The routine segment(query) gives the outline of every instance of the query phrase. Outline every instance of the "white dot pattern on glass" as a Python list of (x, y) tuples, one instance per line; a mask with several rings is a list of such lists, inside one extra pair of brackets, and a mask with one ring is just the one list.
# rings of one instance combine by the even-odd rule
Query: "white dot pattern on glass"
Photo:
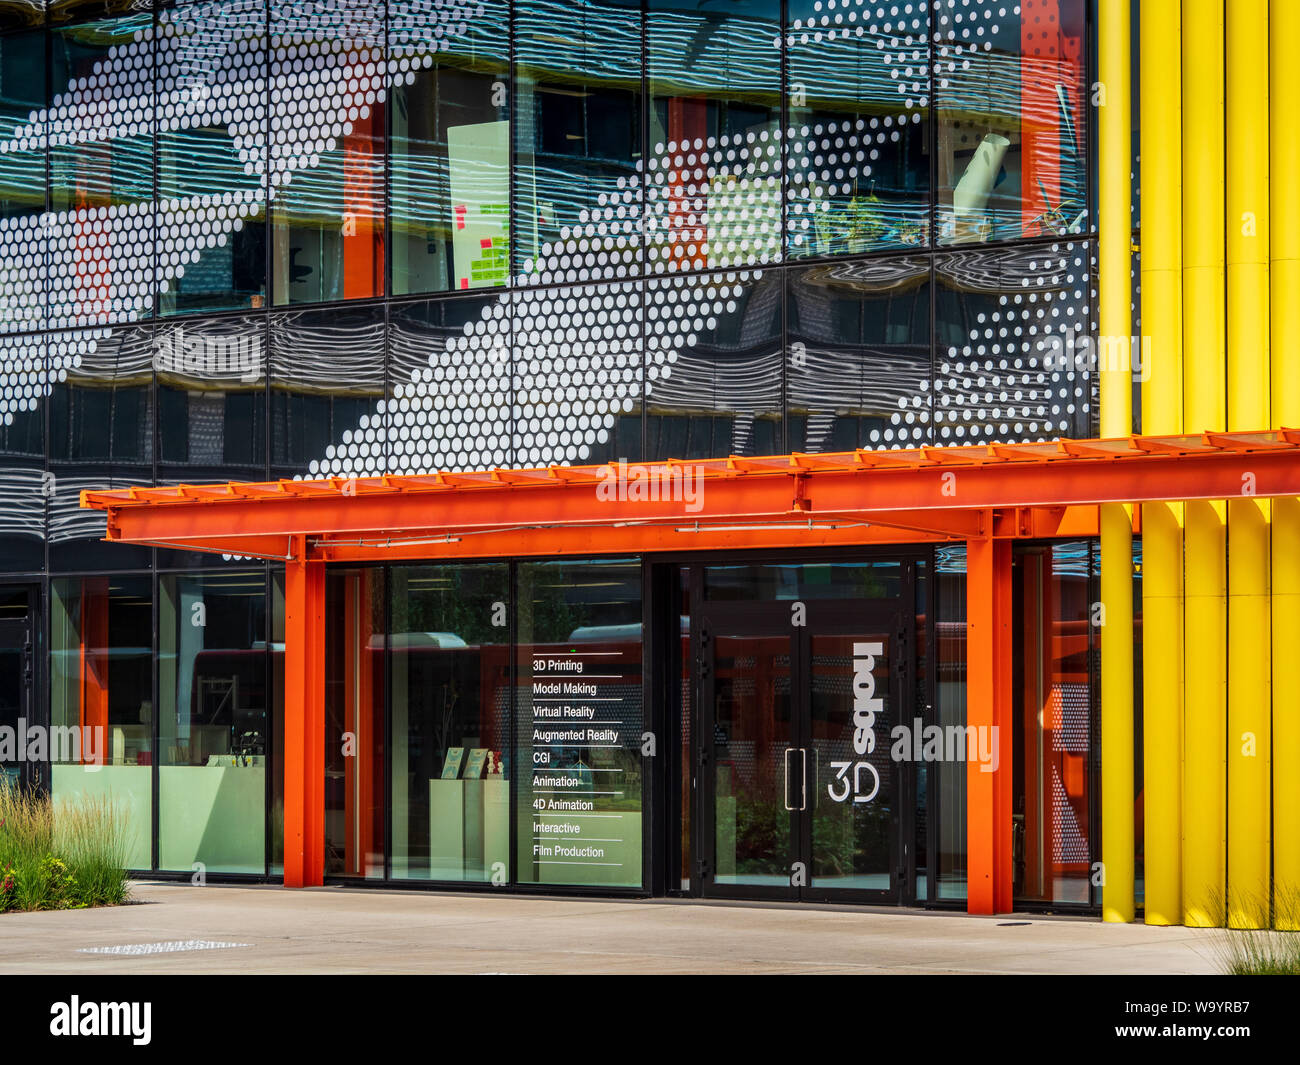
[[(425, 66), (482, 15), (484, 5), (453, 0), (413, 0), (396, 10), (388, 28), (389, 50), (384, 56), (384, 25), (371, 4), (358, 0), (306, 0), (276, 4), (268, 57), (264, 0), (192, 3), (160, 13), (158, 24), (138, 30), (131, 41), (111, 45), (89, 74), (74, 79), (0, 143), (0, 153), (39, 150), (217, 125), (226, 127), (247, 175), (256, 179), (256, 188), (158, 202), (87, 208), (0, 220), (0, 301), (7, 329), (51, 332), (44, 340), (18, 332), (0, 338), (5, 370), (0, 377), (0, 423), (11, 424), (15, 413), (30, 410), (75, 363), (73, 348), (96, 339), (59, 331), (135, 320), (148, 313), (155, 292), (165, 292), (209, 249), (222, 246), (298, 171), (318, 164), (320, 153), (334, 148), (398, 78), (413, 80), (413, 66)], [(274, 136), (267, 141), (268, 96)]]
[[(957, 280), (965, 289), (997, 293), (995, 309), (978, 312), (965, 345), (951, 345), (941, 355), (929, 405), (919, 396), (901, 401), (881, 439), (886, 445), (916, 446), (932, 431), (935, 444), (983, 443), (1055, 437), (1067, 433), (1091, 413), (1091, 368), (1076, 360), (1079, 342), (1086, 334), (1093, 295), (1088, 245), (1076, 242), (1063, 242), (1032, 252), (1017, 250), (947, 259), (962, 268)], [(1005, 292), (1007, 274), (1018, 278), (1020, 291)]]
[[(871, 37), (884, 52), (900, 102), (898, 113), (654, 145), (646, 168), (596, 196), (596, 205), (523, 264), (522, 274), (469, 325), (311, 465), (309, 474), (359, 474), (581, 461), (608, 441), (617, 417), (632, 412), (704, 329), (734, 311), (743, 287), (759, 278), (764, 265), (780, 261), (783, 153), (788, 161), (785, 222), (797, 247), (825, 197), (846, 192), (872, 172), (872, 162), (928, 107), (925, 4), (824, 0), (786, 32), (788, 47)], [(0, 221), (0, 290), (9, 323), (46, 336), (17, 332), (1, 337), (0, 421), (31, 408), (107, 334), (104, 325), (135, 319), (209, 249), (220, 246), (298, 173), (312, 170), (399, 81), (407, 82), (483, 16), (484, 4), (419, 0), (395, 7), (386, 30), (370, 4), (353, 0), (308, 0), (276, 5), (268, 55), (263, 41), (264, 0), (194, 3), (160, 13), (159, 24), (112, 48), (88, 76), (76, 79), (0, 149), (26, 151), (60, 145), (223, 124), (254, 187), (225, 193)], [(971, 442), (1061, 433), (1089, 394), (1066, 374), (1042, 368), (1051, 333), (1086, 323), (1088, 298), (1083, 246), (1064, 242), (1023, 275), (1024, 291), (1006, 295), (941, 362), (940, 377), (903, 402), (875, 443), (881, 446)], [(1018, 6), (941, 0), (932, 33), (937, 84), (991, 48), (1001, 19)]]

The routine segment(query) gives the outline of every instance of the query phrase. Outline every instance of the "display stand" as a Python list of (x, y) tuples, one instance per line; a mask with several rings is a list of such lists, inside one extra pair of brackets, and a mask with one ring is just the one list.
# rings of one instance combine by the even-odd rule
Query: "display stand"
[(457, 779), (431, 779), (429, 783), (430, 837), (430, 875), (433, 880), (464, 880), (465, 802), (465, 781)]
[(498, 872), (509, 874), (509, 783), (504, 777), (493, 776), (481, 779), (429, 780), (430, 820), (430, 878), (436, 880), (489, 880)]

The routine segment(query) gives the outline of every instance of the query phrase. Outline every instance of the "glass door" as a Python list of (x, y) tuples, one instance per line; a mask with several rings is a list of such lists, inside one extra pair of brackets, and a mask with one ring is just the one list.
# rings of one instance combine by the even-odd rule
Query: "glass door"
[[(25, 729), (19, 726), (20, 719), (24, 719), (28, 725), (33, 724), (30, 713), (33, 678), (33, 656), (29, 618), (25, 617), (0, 617), (0, 726), (13, 730), (11, 734), (17, 736), (25, 735)], [(26, 751), (18, 750), (16, 743), (12, 758), (0, 762), (0, 785), (7, 783), (19, 785), (33, 782), (35, 770), (30, 775), (24, 773)]]
[(807, 879), (801, 897), (829, 901), (840, 899), (884, 904), (898, 902), (913, 857), (906, 853), (911, 806), (902, 800), (910, 791), (909, 750), (896, 760), (892, 730), (899, 722), (899, 707), (911, 705), (904, 696), (908, 684), (911, 614), (899, 611), (897, 603), (834, 603), (809, 604), (804, 676), (801, 690), (805, 703), (805, 741), (809, 771), (808, 801), (803, 812), (804, 851), (808, 856)]
[(700, 629), (702, 708), (704, 712), (697, 779), (701, 784), (704, 812), (701, 842), (703, 883), (707, 894), (722, 897), (798, 897), (791, 870), (799, 848), (799, 815), (804, 802), (800, 741), (795, 714), (797, 640), (784, 603), (750, 604), (727, 603), (706, 609)]
[(702, 733), (697, 749), (701, 820), (699, 877), (707, 896), (855, 901), (884, 904), (899, 901), (916, 856), (907, 854), (906, 833), (911, 830), (909, 765), (891, 757), (891, 731), (908, 699), (913, 616), (899, 605), (908, 599), (706, 604), (700, 613), (699, 658)]

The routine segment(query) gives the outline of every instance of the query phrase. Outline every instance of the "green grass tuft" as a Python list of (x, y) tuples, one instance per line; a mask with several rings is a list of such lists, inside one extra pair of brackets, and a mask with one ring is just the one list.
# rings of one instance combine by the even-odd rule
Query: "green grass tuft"
[(1300, 932), (1257, 930), (1229, 930), (1220, 950), (1220, 965), (1224, 972), (1233, 975), (1300, 975)]
[(129, 845), (126, 813), (106, 797), (65, 800), (55, 805), (48, 796), (0, 784), (0, 911), (56, 909), (121, 904), (130, 896), (125, 864)]
[(1272, 899), (1257, 897), (1234, 897), (1230, 906), (1226, 899), (1220, 899), (1211, 911), (1227, 929), (1215, 948), (1219, 970), (1230, 975), (1300, 975), (1300, 901), (1296, 894), (1278, 889)]

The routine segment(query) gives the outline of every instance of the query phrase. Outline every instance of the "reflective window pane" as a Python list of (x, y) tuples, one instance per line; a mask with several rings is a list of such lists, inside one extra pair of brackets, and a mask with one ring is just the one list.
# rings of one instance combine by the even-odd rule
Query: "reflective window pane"
[(264, 874), (267, 789), (268, 703), (267, 699), (268, 661), (265, 573), (259, 570), (241, 573), (164, 575), (159, 581), (159, 656), (160, 728), (158, 845), (160, 869), (191, 871), (200, 862), (207, 871)]
[[(153, 107), (150, 102), (153, 57), (151, 15), (138, 15), (54, 29), (51, 38), (54, 134), (50, 146), (53, 208), (59, 210), (139, 203), (152, 200)], [(116, 96), (124, 89), (133, 90), (132, 107), (123, 112), (117, 107), (107, 123), (86, 121), (93, 101), (95, 111), (105, 112), (102, 90), (88, 88), (88, 83), (103, 80), (112, 68), (118, 88)], [(116, 60), (122, 70), (110, 67)]]
[(50, 581), (51, 637), (50, 673), (51, 725), (62, 731), (58, 750), (51, 750), (51, 791), (55, 801), (83, 796), (110, 802), (125, 822), (128, 869), (151, 870), (153, 730), (153, 607), (151, 578), (147, 576), (63, 578)]
[(152, 462), (153, 448), (152, 374), (153, 370), (152, 329), (146, 325), (61, 335), (51, 346), (50, 355), (60, 382), (50, 399), (50, 456), (53, 461), (133, 464), (147, 469)]
[(647, 282), (647, 387), (648, 457), (655, 460), (777, 454), (783, 452), (781, 347), (782, 299), (780, 274), (771, 274), (750, 282), (742, 274), (684, 276)]
[(515, 56), (517, 83), (516, 150), (515, 261), (521, 273), (566, 280), (630, 276), (640, 263), (641, 186), (638, 165), (641, 151), (641, 9), (637, 0), (517, 0), (515, 7)]
[(421, 301), (393, 307), (389, 323), (389, 371), (387, 399), (380, 404), (379, 432), (383, 436), (384, 469), (396, 473), (415, 473), (506, 465), (514, 461), (510, 414), (512, 389), (508, 303), (499, 295)]
[(638, 887), (642, 885), (643, 762), (640, 743), (645, 721), (642, 703), (641, 566), (637, 561), (584, 562), (571, 561), (518, 564), (517, 624), (516, 759), (522, 770), (516, 808), (518, 881), (522, 883)]
[(388, 0), (388, 47), (390, 60), (400, 65), (394, 86), (390, 154), (390, 214), (393, 294), (482, 288), (506, 284), (509, 266), (510, 147), (509, 142), (509, 15), (506, 0), (489, 0), (475, 6), (475, 18), (446, 24), (446, 11), (415, 0)]
[(510, 876), (509, 795), (515, 762), (510, 749), (510, 709), (508, 624), (509, 568), (504, 563), (393, 567), (391, 608), (392, 772), (393, 878), (504, 883)]
[(49, 439), (48, 449), (50, 476), (48, 480), (50, 565), (63, 569), (122, 569), (150, 564), (150, 548), (101, 542), (105, 534), (105, 513), (80, 508), (79, 494), (81, 490), (151, 483), (153, 474), (155, 421), (152, 328), (146, 324), (51, 334), (46, 351), (53, 388), (46, 401)]
[(384, 669), (385, 627), (384, 570), (380, 568), (345, 569), (332, 567), (326, 574), (325, 737), (325, 875), (375, 879), (384, 877), (385, 835), (385, 673)]
[(635, 458), (641, 454), (641, 415), (643, 396), (642, 307), (646, 297), (646, 284), (635, 282), (614, 285), (546, 287), (513, 292), (511, 303), (515, 342), (513, 352), (515, 387), (514, 421), (516, 462), (528, 466), (562, 463), (598, 463), (622, 457)]
[(372, 443), (377, 405), (384, 393), (384, 322), (382, 308), (367, 307), (324, 311), (304, 311), (271, 316), (271, 463), (273, 476), (345, 474), (378, 472), (382, 462), (377, 444)]
[[(155, 105), (152, 93), (154, 38), (151, 15), (140, 14), (53, 30), (50, 35), (52, 99), (50, 110), (49, 154), (51, 222), (50, 249), (58, 253), (52, 264), (50, 312), (53, 319), (88, 325), (152, 314), (154, 263), (154, 149)], [(101, 83), (111, 78), (116, 87), (106, 92)]]
[[(18, 33), (0, 38), (0, 141), (7, 148), (0, 156), (0, 219), (37, 215), (45, 209), (45, 157), (46, 137), (44, 124), (32, 120), (45, 105), (45, 42), (41, 33)], [(0, 5), (0, 21), (11, 11), (14, 5)], [(22, 230), (24, 237), (35, 237), (35, 233)]]
[(787, 248), (793, 256), (854, 254), (886, 248), (925, 245), (929, 242), (929, 134), (928, 7), (923, 3), (844, 5), (831, 17), (823, 0), (794, 0), (789, 5), (786, 38), (790, 126), (787, 158)]
[(204, 480), (257, 479), (265, 478), (266, 393), (265, 323), (259, 318), (219, 318), (158, 325), (154, 348), (159, 410), (159, 479), (191, 482)]
[(722, 7), (707, 0), (651, 0), (648, 7), (646, 41), (650, 107), (646, 221), (649, 269), (662, 271), (748, 265), (775, 257), (781, 250), (780, 172), (780, 4), (774, 0), (747, 0)]
[(937, 157), (940, 244), (956, 244), (1080, 233), (1088, 229), (1086, 183), (1086, 41), (1084, 0), (1045, 0), (987, 9), (977, 19), (965, 0), (939, 0), (935, 6), (935, 98), (938, 106)]
[[(936, 256), (937, 289), (935, 295), (936, 366), (929, 401), (933, 411), (933, 442), (939, 445), (1091, 436), (1097, 379), (1091, 368), (1089, 329), (1092, 298), (1090, 245), (1080, 242), (1060, 242), (1048, 246), (978, 249)], [(920, 422), (909, 429), (914, 444), (926, 437)]]
[[(0, 37), (0, 200), (0, 218), (7, 229), (0, 255), (0, 302), (3, 306), (0, 343), (0, 496), (6, 503), (0, 510), (0, 567), (20, 571), (40, 570), (45, 565), (46, 505), (51, 483), (44, 473), (47, 447), (45, 438), (46, 404), (51, 381), (46, 338), (35, 332), (46, 325), (49, 290), (48, 240), (40, 221), (46, 206), (46, 127), (38, 114), (46, 105), (46, 44), (41, 32), (19, 32)], [(0, 29), (40, 26), (43, 4), (34, 0), (0, 3)]]
[(25, 28), (39, 28), (42, 23), (47, 0), (0, 0), (0, 31), (8, 32)]
[(384, 10), (382, 0), (275, 0), (271, 8), (271, 124), (269, 176), (275, 192), (272, 207), (272, 273), (274, 301), (277, 305), (372, 297), (384, 294), (384, 160), (387, 94), (383, 76)]
[(46, 503), (52, 486), (46, 474), (45, 399), (48, 377), (44, 337), (27, 334), (14, 334), (0, 337), (0, 361), (5, 367), (7, 382), (0, 387), (0, 498), (6, 502), (0, 512), (0, 568), (21, 571), (39, 570), (45, 565)]
[(156, 91), (168, 104), (159, 115), (157, 172), (158, 192), (158, 260), (161, 313), (262, 307), (266, 291), (266, 242), (264, 177), (266, 169), (266, 94), (260, 89), (266, 78), (266, 6), (263, 0), (234, 0), (224, 4), (191, 3), (169, 11), (158, 40)]
[(28, 2), (46, 7), (48, 20), (54, 24), (109, 17), (147, 10), (153, 6), (155, 0), (28, 0)]
[(929, 334), (929, 263), (915, 257), (818, 266), (788, 273), (787, 416), (791, 450), (814, 452), (897, 446), (905, 440), (903, 429), (917, 421), (924, 427), (930, 417), (927, 391), (931, 368)]

